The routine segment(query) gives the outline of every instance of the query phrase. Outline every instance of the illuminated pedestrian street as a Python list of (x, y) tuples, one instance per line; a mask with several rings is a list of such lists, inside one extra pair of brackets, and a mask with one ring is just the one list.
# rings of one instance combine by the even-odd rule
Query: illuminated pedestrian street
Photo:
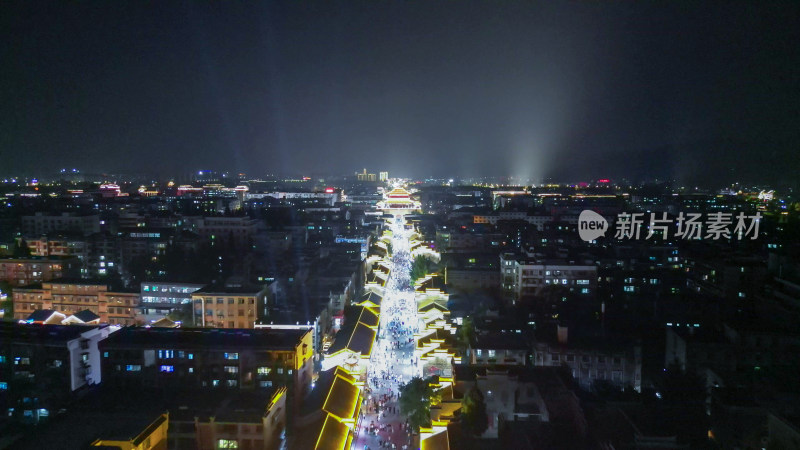
[(400, 414), (398, 402), (398, 392), (400, 385), (407, 382), (418, 373), (417, 364), (414, 355), (414, 335), (418, 330), (417, 311), (413, 288), (410, 284), (411, 259), (409, 240), (411, 231), (406, 229), (402, 216), (397, 216), (390, 224), (392, 253), (391, 262), (391, 273), (386, 285), (381, 311), (379, 332), (369, 364), (367, 375), (366, 403), (362, 410), (363, 417), (356, 441), (356, 449), (401, 448), (410, 447), (410, 435)]

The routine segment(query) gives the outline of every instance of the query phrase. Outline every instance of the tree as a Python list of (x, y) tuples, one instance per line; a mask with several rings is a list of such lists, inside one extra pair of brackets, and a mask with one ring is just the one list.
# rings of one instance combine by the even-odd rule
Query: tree
[(31, 256), (31, 251), (27, 244), (27, 242), (23, 239), (19, 239), (21, 240), (15, 242), (13, 253), (13, 257), (18, 258), (28, 257)]
[(194, 316), (192, 306), (192, 304), (184, 304), (174, 309), (168, 314), (167, 313), (167, 318), (175, 322), (181, 322), (183, 326), (195, 326), (194, 321)]
[(400, 397), (399, 401), (401, 413), (406, 416), (410, 424), (417, 432), (421, 426), (430, 426), (430, 410), (431, 406), (436, 404), (440, 401), (440, 397), (430, 384), (435, 381), (432, 377), (425, 379), (418, 377), (414, 377), (407, 383), (400, 387)]
[(410, 272), (411, 283), (414, 283), (418, 279), (426, 276), (430, 271), (431, 269), (431, 262), (428, 258), (423, 255), (419, 255), (413, 260)]
[(474, 324), (472, 318), (468, 317), (464, 317), (461, 326), (458, 330), (457, 337), (462, 349), (473, 348), (476, 344), (476, 338)]
[(461, 403), (461, 412), (460, 419), (462, 432), (469, 437), (480, 437), (488, 428), (488, 415), (486, 410), (486, 406), (483, 395), (477, 387), (473, 386), (465, 395)]
[(114, 290), (121, 289), (124, 284), (120, 273), (114, 268), (111, 269), (107, 269), (105, 276), (100, 278), (104, 278), (107, 283), (110, 287), (110, 289)]

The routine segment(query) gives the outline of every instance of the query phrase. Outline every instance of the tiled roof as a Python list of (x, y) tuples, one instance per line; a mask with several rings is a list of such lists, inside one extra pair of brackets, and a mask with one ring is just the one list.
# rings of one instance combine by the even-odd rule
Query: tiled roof
[(40, 310), (36, 310), (29, 315), (27, 319), (28, 321), (39, 322), (44, 322), (48, 320), (52, 316), (58, 312), (48, 309), (42, 309)]
[(382, 296), (374, 292), (370, 291), (364, 295), (358, 303), (358, 305), (364, 305), (370, 303), (380, 308), (382, 301)]
[(343, 450), (348, 449), (352, 439), (349, 427), (331, 415), (327, 415), (314, 448), (316, 450)]
[(332, 354), (344, 349), (359, 353), (364, 356), (370, 355), (377, 331), (360, 322), (356, 322), (354, 326), (347, 326), (339, 331), (334, 342), (328, 352)]
[(111, 348), (138, 348), (144, 346), (151, 346), (155, 348), (167, 346), (178, 348), (202, 348), (209, 347), (232, 348), (260, 348), (274, 350), (290, 350), (296, 347), (308, 330), (282, 329), (228, 329), (206, 328), (140, 328), (126, 327), (114, 333), (103, 341), (103, 346)]
[(88, 309), (84, 309), (74, 314), (73, 316), (82, 321), (86, 323), (100, 319), (100, 316)]
[(425, 439), (421, 441), (421, 450), (450, 450), (448, 431), (444, 430)]

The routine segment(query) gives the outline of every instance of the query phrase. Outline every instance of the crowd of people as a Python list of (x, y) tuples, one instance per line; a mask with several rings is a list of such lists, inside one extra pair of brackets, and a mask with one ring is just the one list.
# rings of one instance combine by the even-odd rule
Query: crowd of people
[(381, 306), (381, 321), (375, 347), (373, 350), (367, 375), (367, 399), (362, 409), (363, 421), (369, 420), (369, 425), (362, 426), (376, 447), (365, 443), (364, 449), (382, 448), (393, 449), (406, 449), (411, 447), (411, 431), (407, 421), (402, 419), (399, 403), (399, 388), (417, 374), (417, 360), (414, 356), (414, 335), (418, 326), (416, 318), (417, 311), (413, 290), (409, 287), (411, 259), (409, 251), (409, 232), (405, 228), (402, 220), (392, 224), (392, 270), (386, 284), (385, 291)]

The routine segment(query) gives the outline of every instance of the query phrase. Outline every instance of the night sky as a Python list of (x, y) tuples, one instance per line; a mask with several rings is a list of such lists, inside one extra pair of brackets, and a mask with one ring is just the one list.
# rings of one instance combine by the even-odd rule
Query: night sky
[(549, 176), (572, 181), (601, 177), (673, 177), (682, 182), (779, 182), (797, 178), (800, 156), (800, 3), (622, 2), (469, 2), (465, 1), (289, 2), (49, 1), (0, 2), (0, 96), (0, 173), (44, 174), (69, 165), (86, 171), (180, 173), (206, 168), (247, 172), (254, 176), (270, 173), (351, 173), (363, 167), (408, 176), (510, 175), (539, 178)]

